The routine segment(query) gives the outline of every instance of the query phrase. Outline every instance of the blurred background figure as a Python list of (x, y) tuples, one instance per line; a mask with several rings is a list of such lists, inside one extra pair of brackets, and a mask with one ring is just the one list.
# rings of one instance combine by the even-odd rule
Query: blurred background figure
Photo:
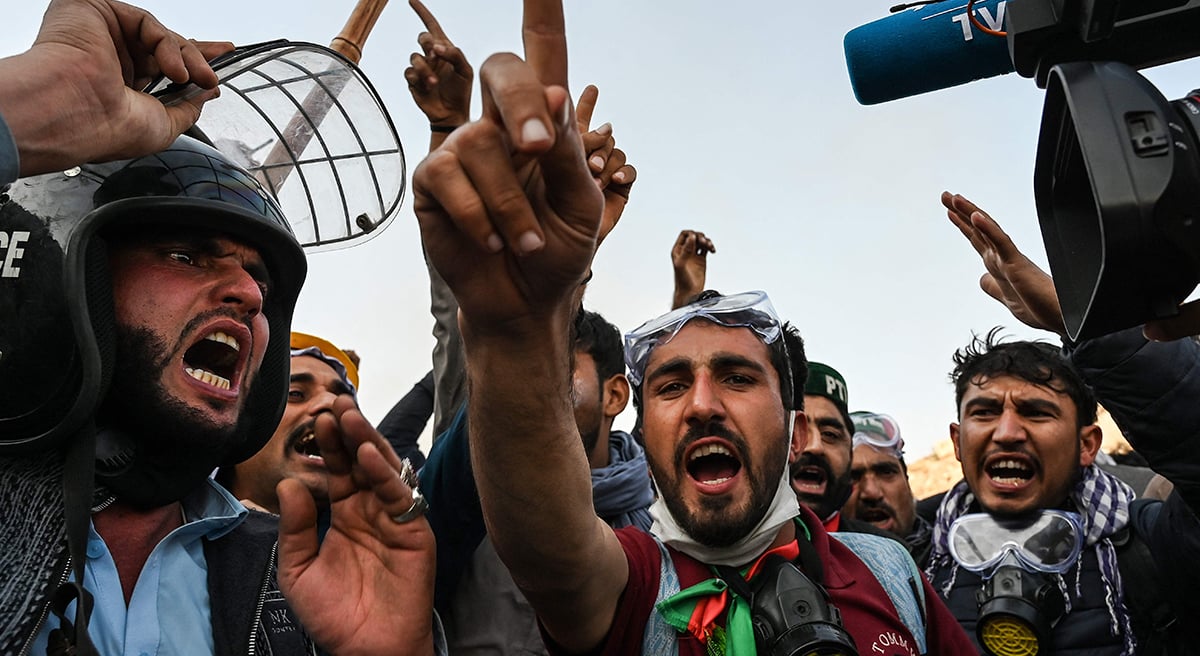
[(930, 523), (917, 515), (916, 503), (909, 481), (908, 471), (904, 456), (904, 442), (897, 422), (888, 415), (862, 411), (850, 413), (854, 423), (853, 452), (851, 467), (852, 492), (843, 509), (843, 516), (868, 523), (901, 539), (908, 547), (916, 562), (923, 566), (930, 549), (932, 528)]

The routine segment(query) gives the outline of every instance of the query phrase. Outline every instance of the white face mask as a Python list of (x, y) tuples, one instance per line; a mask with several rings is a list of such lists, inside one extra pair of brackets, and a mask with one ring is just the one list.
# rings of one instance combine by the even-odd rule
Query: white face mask
[[(767, 550), (784, 525), (800, 514), (799, 504), (790, 483), (789, 469), (785, 461), (781, 477), (769, 510), (751, 532), (733, 544), (725, 547), (711, 547), (701, 544), (689, 535), (678, 523), (668, 508), (660, 492), (649, 510), (653, 522), (650, 532), (666, 544), (706, 564), (740, 566), (752, 561)], [(793, 427), (794, 413), (789, 412), (789, 428)], [(792, 433), (790, 429), (787, 433), (790, 439)]]

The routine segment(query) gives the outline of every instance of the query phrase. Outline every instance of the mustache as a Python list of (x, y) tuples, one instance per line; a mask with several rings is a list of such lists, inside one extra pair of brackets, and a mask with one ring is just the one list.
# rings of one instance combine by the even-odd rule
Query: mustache
[(744, 438), (731, 430), (724, 423), (717, 421), (712, 421), (702, 425), (691, 426), (677, 445), (675, 452), (675, 461), (682, 463), (686, 453), (695, 442), (708, 437), (718, 437), (724, 439), (732, 445), (743, 465), (749, 463), (749, 449), (748, 444)]
[(892, 507), (885, 500), (871, 501), (865, 501), (860, 498), (857, 503), (856, 514), (861, 518), (865, 511), (881, 511), (885, 513), (890, 517), (895, 518), (895, 513)]
[(289, 433), (286, 442), (286, 446), (290, 449), (301, 439), (310, 432), (315, 434), (315, 419), (311, 419), (292, 429)]
[(1041, 459), (1029, 451), (1026, 447), (1019, 445), (1013, 446), (1004, 446), (993, 450), (984, 454), (979, 462), (984, 462), (996, 456), (1020, 455), (1029, 460), (1038, 471), (1042, 466)]
[(809, 453), (803, 453), (795, 462), (790, 465), (790, 472), (794, 473), (796, 470), (807, 467), (817, 467), (824, 473), (827, 483), (832, 483), (835, 478), (831, 465), (828, 460), (824, 455)]
[(192, 346), (184, 341), (197, 330), (199, 326), (217, 317), (230, 319), (239, 323), (246, 327), (250, 334), (252, 348), (255, 335), (251, 323), (251, 319), (229, 307), (221, 307), (203, 312), (192, 319), (185, 325), (180, 334), (179, 341), (175, 348), (175, 353)]

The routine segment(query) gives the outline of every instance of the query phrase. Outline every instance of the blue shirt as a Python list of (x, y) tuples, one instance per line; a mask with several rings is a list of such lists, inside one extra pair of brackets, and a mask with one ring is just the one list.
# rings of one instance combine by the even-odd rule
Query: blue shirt
[[(203, 550), (203, 538), (216, 539), (232, 531), (244, 518), (248, 511), (228, 491), (208, 478), (205, 484), (183, 500), (186, 523), (170, 532), (152, 551), (139, 576), (127, 608), (115, 563), (106, 544), (92, 526), (89, 530), (84, 586), (94, 594), (94, 608), (89, 625), (89, 633), (100, 654), (133, 656), (212, 654), (214, 650), (207, 583), (207, 567)], [(45, 654), (49, 631), (58, 627), (58, 619), (51, 614), (44, 623), (30, 654)]]

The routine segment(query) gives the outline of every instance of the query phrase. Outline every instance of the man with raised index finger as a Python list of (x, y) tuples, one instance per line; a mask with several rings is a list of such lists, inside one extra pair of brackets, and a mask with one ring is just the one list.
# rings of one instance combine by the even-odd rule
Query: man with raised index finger
[[(415, 174), (416, 205), (426, 252), (458, 299), (471, 393), (472, 462), (487, 524), (496, 549), (539, 616), (551, 653), (566, 653), (757, 653), (750, 586), (785, 581), (824, 601), (824, 635), (834, 643), (887, 654), (964, 653), (970, 644), (924, 583), (927, 628), (914, 635), (871, 570), (848, 547), (831, 540), (815, 517), (799, 508), (788, 484), (787, 463), (807, 438), (805, 415), (790, 412), (791, 373), (778, 320), (763, 293), (707, 298), (653, 321), (627, 338), (627, 362), (642, 396), (647, 456), (661, 497), (654, 507), (655, 535), (634, 529), (613, 530), (594, 514), (586, 455), (575, 425), (570, 392), (573, 297), (590, 264), (604, 207), (583, 156), (565, 84), (566, 56), (561, 4), (556, 1), (526, 1), (525, 30), (528, 64), (512, 55), (492, 55), (481, 69), (485, 114), (480, 121), (458, 128)], [(678, 587), (654, 609), (661, 585), (675, 578)], [(772, 550), (780, 556), (743, 575)], [(845, 625), (837, 628), (832, 607), (839, 609)], [(772, 593), (760, 592), (757, 598), (767, 606)], [(773, 626), (779, 636), (794, 626)]]

